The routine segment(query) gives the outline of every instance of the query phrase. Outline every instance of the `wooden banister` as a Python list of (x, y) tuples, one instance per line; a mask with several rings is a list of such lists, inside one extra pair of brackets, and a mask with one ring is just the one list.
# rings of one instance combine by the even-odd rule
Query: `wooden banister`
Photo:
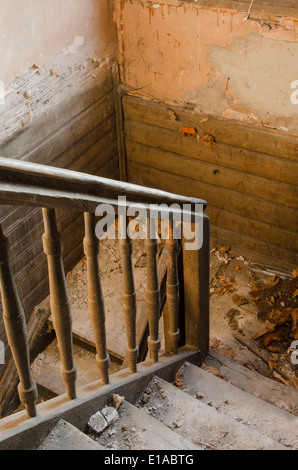
[(24, 205), (40, 207), (59, 208), (88, 212), (95, 212), (98, 204), (107, 202), (118, 208), (118, 196), (125, 196), (129, 202), (140, 202), (146, 207), (152, 204), (160, 204), (164, 203), (170, 205), (174, 203), (181, 205), (186, 204), (202, 204), (204, 208), (208, 205), (204, 200), (182, 196), (159, 190), (82, 173), (23, 161), (0, 157), (0, 204), (11, 205)]
[[(76, 399), (76, 367), (73, 356), (72, 320), (70, 304), (62, 259), (62, 243), (56, 220), (56, 208), (83, 212), (85, 225), (84, 252), (87, 262), (88, 290), (88, 306), (95, 339), (96, 359), (102, 384), (108, 384), (110, 359), (107, 350), (105, 324), (105, 311), (98, 259), (100, 254), (95, 212), (99, 204), (109, 203), (119, 215), (120, 228), (119, 247), (122, 265), (122, 303), (127, 335), (127, 351), (125, 361), (131, 374), (137, 372), (138, 354), (138, 341), (147, 344), (137, 333), (137, 308), (133, 266), (132, 261), (133, 241), (129, 232), (129, 218), (124, 210), (131, 202), (145, 211), (147, 227), (145, 247), (147, 258), (146, 311), (147, 324), (144, 328), (151, 361), (158, 362), (161, 343), (159, 332), (159, 321), (162, 309), (166, 305), (165, 337), (168, 344), (165, 351), (178, 355), (180, 334), (179, 325), (183, 323), (183, 338), (186, 344), (202, 351), (202, 359), (208, 350), (209, 338), (208, 282), (209, 278), (209, 219), (204, 213), (206, 202), (196, 198), (191, 198), (153, 189), (52, 167), (4, 158), (0, 158), (0, 204), (41, 207), (44, 224), (43, 245), (48, 264), (50, 305), (61, 361), (61, 376), (65, 383), (68, 399)], [(8, 342), (13, 354), (20, 380), (19, 395), (30, 416), (36, 416), (36, 386), (30, 375), (30, 361), (25, 319), (9, 265), (6, 239), (0, 230), (0, 287)], [(162, 218), (160, 205), (168, 206), (168, 214), (182, 213), (186, 204), (192, 224), (203, 224), (203, 244), (188, 251), (184, 240), (179, 241), (179, 248), (183, 261), (183, 276), (179, 278), (177, 261), (178, 245), (174, 223), (174, 216), (169, 218), (169, 234), (164, 251), (163, 263), (158, 263), (158, 245), (155, 232), (156, 219)], [(202, 208), (201, 218), (197, 218), (197, 204)], [(152, 220), (152, 206), (159, 207)], [(180, 296), (182, 287), (185, 295)]]

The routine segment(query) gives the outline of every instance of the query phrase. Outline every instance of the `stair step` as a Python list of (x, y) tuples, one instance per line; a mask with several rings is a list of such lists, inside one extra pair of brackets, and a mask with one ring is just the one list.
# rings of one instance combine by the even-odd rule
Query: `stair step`
[(195, 366), (189, 363), (185, 363), (179, 371), (179, 377), (182, 381), (184, 387), (184, 391), (199, 399), (206, 404), (211, 403), (214, 408), (244, 424), (251, 426), (258, 431), (287, 446), (298, 449), (298, 418), (293, 415), (262, 400), (240, 389), (224, 380), (201, 368)]
[(94, 434), (90, 434), (99, 444), (108, 449), (120, 450), (203, 450), (201, 446), (195, 444), (184, 437), (177, 434), (160, 422), (140, 409), (124, 400), (119, 409), (119, 419), (102, 433), (98, 437)]
[[(105, 303), (106, 323), (106, 338), (108, 351), (112, 357), (115, 357), (123, 361), (126, 355), (126, 331), (125, 322), (122, 305), (122, 293), (119, 287), (122, 283), (122, 274), (121, 259), (118, 240), (103, 239), (100, 243), (100, 251), (98, 259), (101, 276), (101, 280)], [(67, 276), (68, 290), (71, 301), (73, 336), (82, 343), (95, 347), (95, 343), (93, 330), (89, 316), (88, 301), (88, 288), (86, 258), (83, 258)], [(139, 261), (144, 252), (144, 245), (143, 240), (135, 240), (132, 258), (134, 267), (134, 277), (137, 296), (137, 321), (139, 318), (139, 312), (145, 300), (145, 291), (147, 272), (146, 265), (142, 265)]]
[(49, 434), (42, 444), (37, 450), (104, 450), (100, 445), (66, 421), (61, 418), (59, 421)]
[(137, 405), (148, 412), (152, 416), (173, 429), (176, 434), (188, 439), (197, 445), (202, 445), (212, 449), (227, 450), (257, 450), (261, 449), (272, 450), (285, 450), (289, 448), (251, 428), (220, 412), (213, 407), (206, 404), (184, 392), (175, 386), (157, 377), (154, 377), (137, 403)]
[(216, 351), (210, 350), (208, 356), (204, 361), (205, 365), (216, 368), (225, 379), (241, 389), (275, 406), (296, 414), (298, 413), (298, 391), (293, 388), (284, 385), (262, 375), (255, 371), (251, 370), (219, 353)]
[[(65, 385), (61, 377), (61, 364), (57, 342), (56, 338), (34, 361), (31, 366), (31, 370), (33, 377), (37, 384), (39, 389), (39, 393), (45, 398), (51, 398), (65, 393)], [(78, 345), (74, 345), (74, 360), (77, 366), (77, 378), (76, 385), (79, 387), (95, 381), (99, 379), (99, 372), (96, 363), (95, 354), (89, 351), (81, 349)]]

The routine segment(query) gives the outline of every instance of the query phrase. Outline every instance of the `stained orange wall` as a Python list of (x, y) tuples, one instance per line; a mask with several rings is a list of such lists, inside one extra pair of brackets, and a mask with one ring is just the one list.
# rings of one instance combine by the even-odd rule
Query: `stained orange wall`
[(253, 14), (245, 21), (246, 12), (197, 5), (173, 0), (165, 0), (156, 3), (143, 0), (117, 0), (117, 9), (119, 58), (122, 68), (122, 81), (134, 90), (137, 95), (189, 107), (200, 112), (276, 128), (284, 132), (293, 134), (298, 133), (298, 105), (295, 101), (295, 88), (291, 88), (291, 84), (298, 79), (297, 63), (298, 53), (298, 18), (274, 16), (262, 13)]

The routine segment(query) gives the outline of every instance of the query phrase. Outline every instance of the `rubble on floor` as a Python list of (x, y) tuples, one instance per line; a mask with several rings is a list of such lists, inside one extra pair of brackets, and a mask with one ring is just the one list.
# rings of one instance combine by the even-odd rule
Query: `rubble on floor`
[(291, 346), (296, 345), (297, 335), (298, 279), (296, 270), (289, 272), (274, 267), (263, 265), (250, 261), (227, 246), (211, 249), (210, 302), (210, 314), (211, 348), (270, 378), (281, 382), (290, 387), (298, 388), (298, 381), (297, 377), (298, 367), (293, 360), (293, 350)]

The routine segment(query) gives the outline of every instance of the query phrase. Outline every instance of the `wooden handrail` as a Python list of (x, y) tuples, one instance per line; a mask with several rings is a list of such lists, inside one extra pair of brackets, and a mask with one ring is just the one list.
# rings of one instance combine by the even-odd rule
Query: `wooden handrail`
[[(106, 346), (105, 311), (98, 261), (99, 242), (95, 232), (95, 212), (99, 204), (108, 203), (120, 214), (120, 232), (119, 247), (122, 261), (123, 285), (122, 290), (123, 310), (127, 333), (127, 363), (131, 373), (137, 372), (138, 350), (136, 319), (137, 315), (136, 296), (132, 261), (133, 243), (128, 233), (129, 219), (120, 208), (119, 196), (127, 198), (123, 204), (127, 206), (133, 202), (146, 210), (147, 232), (146, 240), (147, 268), (146, 306), (148, 322), (148, 347), (152, 362), (157, 362), (160, 340), (158, 328), (161, 309), (164, 303), (161, 299), (158, 275), (157, 252), (157, 242), (154, 230), (150, 230), (155, 224), (147, 210), (151, 210), (152, 205), (167, 206), (172, 217), (169, 221), (169, 237), (166, 242), (167, 258), (166, 290), (167, 308), (165, 337), (170, 345), (168, 352), (176, 355), (179, 349), (180, 325), (184, 322), (182, 334), (185, 343), (206, 353), (209, 344), (208, 321), (209, 220), (204, 212), (207, 204), (204, 200), (177, 195), (163, 191), (53, 167), (0, 157), (0, 204), (41, 207), (45, 231), (43, 237), (43, 244), (48, 263), (50, 295), (50, 303), (61, 359), (61, 375), (64, 381), (69, 399), (76, 399), (76, 366), (73, 360), (71, 312), (62, 258), (62, 248), (61, 237), (56, 224), (55, 210), (59, 208), (84, 212), (85, 229), (84, 252), (87, 259), (88, 293), (88, 302), (97, 351), (96, 358), (102, 383), (109, 384), (109, 357)], [(36, 386), (31, 377), (24, 315), (20, 303), (6, 252), (8, 248), (6, 238), (2, 235), (4, 246), (0, 260), (0, 287), (8, 341), (12, 349), (20, 380), (19, 394), (31, 417), (35, 415)], [(191, 221), (198, 225), (196, 207), (199, 203), (203, 209), (199, 222), (203, 224), (204, 244), (188, 252), (182, 239), (183, 265), (183, 277), (179, 280), (178, 260), (178, 245), (174, 232), (175, 209), (182, 214), (186, 204)], [(185, 295), (192, 296), (181, 305), (181, 300)], [(182, 310), (184, 321), (178, 317)]]
[(118, 207), (118, 196), (125, 196), (129, 202), (141, 203), (145, 205), (154, 204), (177, 204), (181, 206), (185, 204), (202, 204), (204, 210), (207, 205), (206, 201), (196, 198), (187, 197), (151, 188), (78, 172), (29, 162), (0, 157), (0, 204), (26, 205), (40, 207), (61, 208), (88, 212), (94, 212), (98, 204), (106, 202)]

